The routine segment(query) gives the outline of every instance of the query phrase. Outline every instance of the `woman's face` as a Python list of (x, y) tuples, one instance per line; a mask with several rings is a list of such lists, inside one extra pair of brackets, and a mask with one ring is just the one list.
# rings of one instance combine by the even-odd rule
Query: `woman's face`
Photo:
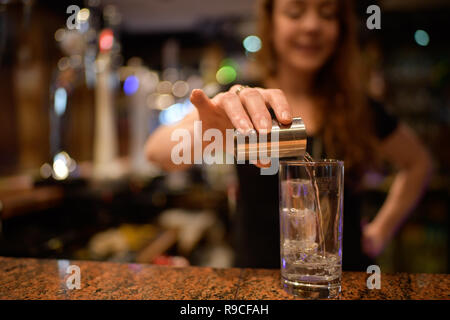
[(339, 35), (338, 10), (338, 5), (337, 0), (274, 0), (273, 33), (273, 40), (275, 49), (279, 62), (285, 63), (290, 67), (303, 72), (317, 72), (334, 52)]

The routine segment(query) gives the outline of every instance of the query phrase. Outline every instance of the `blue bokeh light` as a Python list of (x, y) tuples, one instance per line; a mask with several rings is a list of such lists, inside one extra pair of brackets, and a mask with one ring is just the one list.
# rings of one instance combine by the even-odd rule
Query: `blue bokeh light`
[(262, 46), (262, 43), (260, 38), (256, 36), (252, 35), (247, 37), (243, 40), (243, 45), (246, 50), (250, 52), (256, 52), (260, 50)]
[(170, 106), (164, 110), (159, 114), (159, 120), (161, 124), (167, 125), (175, 123), (181, 120), (194, 108), (192, 104), (189, 100), (190, 99), (186, 99), (185, 101), (178, 103), (174, 104)]
[(54, 97), (54, 107), (55, 113), (59, 116), (63, 115), (66, 109), (67, 101), (67, 93), (65, 89), (60, 87), (61, 88), (56, 89)]
[(137, 92), (137, 91), (139, 87), (139, 80), (136, 76), (132, 75), (126, 78), (123, 85), (123, 89), (126, 95), (130, 96)]

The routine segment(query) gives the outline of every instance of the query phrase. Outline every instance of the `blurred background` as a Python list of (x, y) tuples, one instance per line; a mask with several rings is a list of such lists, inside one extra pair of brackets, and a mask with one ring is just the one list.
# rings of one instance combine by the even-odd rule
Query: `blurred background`
[[(185, 172), (165, 173), (146, 161), (143, 148), (148, 135), (160, 125), (178, 122), (192, 109), (188, 96), (193, 89), (202, 88), (210, 97), (236, 83), (252, 83), (258, 76), (254, 55), (262, 45), (256, 34), (256, 0), (113, 0), (63, 1), (0, 0), (0, 255), (6, 256), (136, 262), (178, 266), (191, 265), (222, 267), (233, 267), (233, 249), (231, 238), (237, 183), (233, 165), (197, 165)], [(383, 272), (450, 273), (449, 215), (450, 137), (450, 44), (448, 40), (450, 2), (443, 0), (390, 0), (386, 1), (357, 1), (357, 12), (360, 18), (360, 44), (362, 48), (370, 94), (385, 103), (387, 109), (412, 127), (432, 152), (435, 169), (429, 188), (407, 222), (377, 261)], [(393, 176), (389, 169), (384, 175), (373, 177), (364, 194), (364, 217), (370, 221), (384, 201)], [(382, 13), (381, 30), (368, 30), (365, 25), (369, 4), (379, 4)]]

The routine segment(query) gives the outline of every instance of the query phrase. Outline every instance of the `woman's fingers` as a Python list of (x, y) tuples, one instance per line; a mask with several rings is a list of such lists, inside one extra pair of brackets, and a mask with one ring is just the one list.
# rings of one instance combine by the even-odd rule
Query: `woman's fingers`
[(247, 111), (252, 121), (258, 132), (269, 133), (271, 129), (272, 125), (272, 121), (271, 116), (267, 108), (264, 98), (258, 90), (254, 88), (245, 88), (240, 91), (239, 95), (240, 101), (244, 104)]
[(210, 100), (203, 91), (199, 89), (194, 89), (191, 94), (190, 100), (198, 110), (201, 119), (210, 118), (212, 117), (218, 121), (221, 119), (216, 119), (221, 113), (229, 119), (223, 119), (221, 123), (230, 121), (235, 128), (243, 133), (246, 133), (253, 128), (252, 123), (247, 114), (238, 96), (230, 92), (220, 93)]
[(227, 92), (221, 93), (210, 100), (203, 91), (199, 89), (193, 90), (191, 94), (191, 101), (196, 107), (200, 113), (219, 111), (225, 113), (233, 126), (240, 131), (245, 133), (254, 128), (261, 132), (269, 133), (272, 126), (272, 120), (269, 112), (267, 108), (267, 103), (271, 106), (279, 122), (283, 124), (288, 124), (292, 122), (292, 111), (283, 92), (279, 89), (243, 88), (239, 85), (235, 85)]
[(244, 108), (238, 95), (229, 91), (230, 92), (223, 93), (220, 97), (220, 104), (226, 113), (229, 119), (235, 128), (243, 133), (247, 133), (253, 128), (252, 123), (247, 114)]
[(288, 124), (292, 122), (292, 111), (282, 90), (278, 89), (268, 89), (254, 88), (259, 91), (262, 96), (263, 96), (265, 101), (269, 104), (274, 111), (277, 118), (280, 123), (284, 124)]

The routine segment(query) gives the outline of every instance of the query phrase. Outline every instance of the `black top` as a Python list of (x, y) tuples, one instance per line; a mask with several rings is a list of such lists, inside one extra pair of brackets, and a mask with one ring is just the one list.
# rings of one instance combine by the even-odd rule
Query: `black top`
[[(260, 175), (260, 168), (250, 164), (237, 164), (237, 169), (239, 184), (239, 189), (237, 201), (237, 210), (235, 218), (234, 238), (236, 253), (236, 259), (235, 263), (237, 267), (262, 268), (280, 268), (279, 214), (278, 175)], [(344, 219), (343, 248), (343, 269), (347, 271), (363, 271), (374, 262), (363, 254), (361, 247), (361, 235), (360, 218), (361, 201), (356, 191), (352, 189), (344, 180)], [(373, 118), (376, 134), (381, 140), (387, 138), (398, 126), (397, 119), (385, 112), (384, 108), (378, 103), (371, 101), (369, 105), (373, 111)], [(321, 140), (319, 136), (307, 138), (307, 151), (315, 157), (313, 150), (316, 151)], [(327, 158), (326, 153), (322, 147), (321, 157)]]

